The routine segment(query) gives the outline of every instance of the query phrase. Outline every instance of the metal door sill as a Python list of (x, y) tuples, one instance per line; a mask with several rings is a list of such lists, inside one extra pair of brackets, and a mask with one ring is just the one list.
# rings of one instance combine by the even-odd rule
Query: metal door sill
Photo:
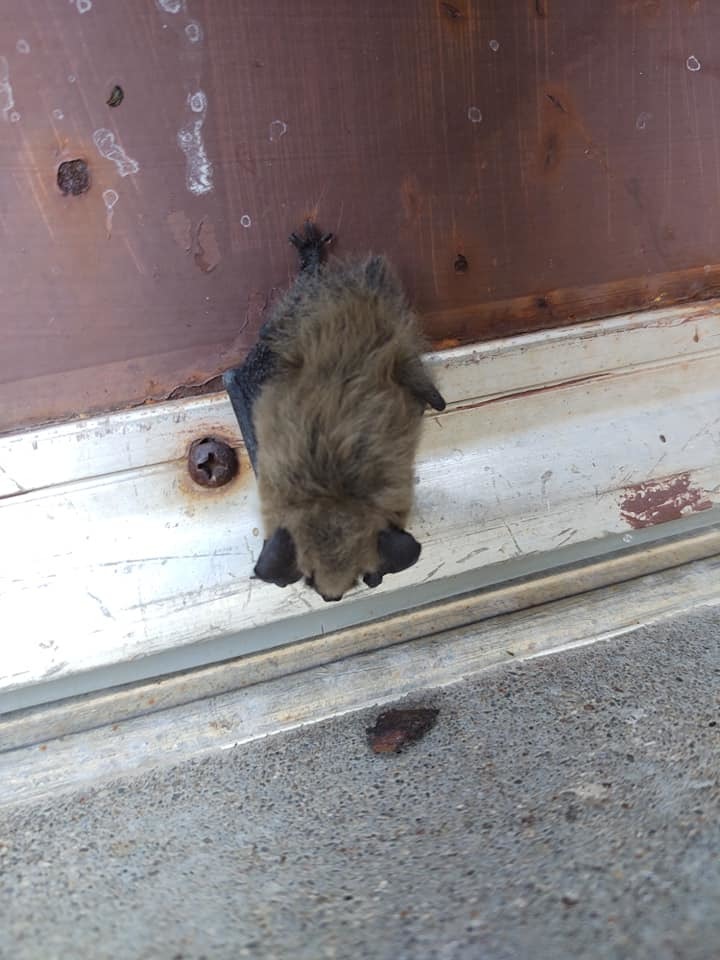
[[(493, 667), (618, 637), (637, 628), (691, 611), (720, 606), (720, 555), (559, 600), (494, 616), (479, 624), (443, 629), (458, 612), (452, 609), (449, 618), (438, 608), (434, 633), (358, 652), (347, 641), (362, 640), (363, 630), (355, 627), (344, 640), (336, 637), (325, 651), (321, 640), (257, 656), (254, 663), (237, 663), (228, 679), (216, 666), (189, 678), (171, 678), (141, 692), (160, 709), (125, 720), (112, 718), (117, 709), (128, 709), (121, 690), (89, 705), (96, 720), (103, 718), (103, 725), (61, 736), (63, 705), (57, 705), (44, 714), (33, 712), (0, 722), (0, 735), (7, 744), (43, 721), (55, 732), (50, 740), (0, 752), (0, 807), (37, 801), (69, 791), (85, 791), (109, 781), (192, 760), (265, 737), (374, 705), (378, 706), (461, 681)], [(183, 683), (200, 697), (178, 705), (170, 705)], [(494, 598), (496, 610), (518, 601), (499, 590)], [(239, 689), (221, 692), (229, 680), (240, 683)], [(530, 583), (524, 600), (532, 600), (534, 587)], [(539, 589), (552, 591), (551, 577)], [(85, 703), (85, 720), (92, 718)]]
[[(530, 575), (648, 545), (673, 534), (689, 533), (717, 522), (720, 487), (720, 303), (709, 301), (463, 348), (430, 356), (449, 409), (426, 419), (417, 469), (417, 507), (410, 527), (424, 546), (420, 563), (372, 592), (360, 588), (339, 604), (327, 605), (301, 585), (282, 590), (248, 578), (261, 543), (255, 485), (227, 397), (216, 395), (171, 402), (0, 437), (0, 523), (7, 548), (0, 574), (0, 617), (10, 627), (0, 663), (0, 713), (252, 654), (362, 625)], [(242, 472), (230, 486), (215, 491), (193, 486), (186, 469), (187, 448), (195, 438), (209, 434), (224, 436), (238, 449)], [(567, 573), (565, 591), (573, 592), (573, 576)]]

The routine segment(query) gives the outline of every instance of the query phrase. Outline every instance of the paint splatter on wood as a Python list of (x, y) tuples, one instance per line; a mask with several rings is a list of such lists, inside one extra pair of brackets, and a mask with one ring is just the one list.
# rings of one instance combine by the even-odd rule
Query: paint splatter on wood
[(704, 490), (692, 484), (689, 472), (653, 481), (648, 481), (625, 488), (621, 506), (621, 516), (633, 528), (640, 529), (678, 519), (687, 514), (709, 509), (713, 506)]
[(421, 739), (433, 728), (436, 722), (439, 710), (434, 708), (418, 708), (414, 709), (395, 709), (382, 713), (377, 719), (375, 725), (367, 730), (369, 743), (374, 753), (399, 753), (405, 747)]
[(188, 95), (187, 102), (192, 115), (178, 133), (177, 140), (179, 146), (186, 158), (186, 187), (193, 195), (197, 196), (213, 191), (213, 166), (208, 157), (202, 135), (202, 129), (207, 115), (207, 97), (203, 90), (199, 90)]

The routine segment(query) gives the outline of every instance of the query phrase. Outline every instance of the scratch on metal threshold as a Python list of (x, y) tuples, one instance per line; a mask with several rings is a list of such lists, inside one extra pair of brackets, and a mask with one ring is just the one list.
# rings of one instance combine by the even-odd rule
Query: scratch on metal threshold
[(55, 664), (46, 670), (41, 679), (47, 679), (55, 675), (63, 670), (69, 666), (68, 661), (62, 661)]
[(490, 404), (523, 398), (538, 394), (547, 393), (554, 390), (574, 387), (582, 384), (600, 381), (613, 377), (622, 377), (634, 372), (635, 371), (606, 371), (549, 383), (545, 385), (529, 388), (524, 390), (505, 393), (501, 393), (464, 404), (453, 405), (451, 410), (447, 409), (444, 413), (455, 412), (470, 409), (476, 409)]
[(710, 435), (710, 430), (720, 422), (720, 417), (719, 417), (704, 426), (693, 434), (683, 445), (680, 450), (684, 451), (692, 443), (705, 434)]
[(243, 540), (252, 564), (255, 565), (255, 560), (254, 551), (251, 546), (248, 539), (247, 535), (244, 535)]
[(249, 605), (252, 597), (253, 587), (253, 577), (248, 578), (248, 588), (245, 601), (243, 608), (247, 608)]
[(7, 470), (0, 465), (0, 473), (7, 478), (10, 482), (16, 486), (18, 494), (26, 491), (7, 471)]
[(444, 561), (441, 563), (424, 577), (422, 582), (424, 583), (432, 579), (445, 565)]
[(504, 526), (511, 538), (514, 544), (517, 551), (518, 555), (522, 555), (523, 552), (508, 522), (504, 520), (502, 522)]
[(457, 564), (461, 564), (480, 554), (489, 550), (489, 547), (481, 547), (472, 551), (465, 556), (455, 561)]
[(109, 610), (103, 603), (99, 597), (90, 591), (86, 591), (89, 597), (96, 601), (101, 611), (104, 616), (110, 619), (114, 619), (113, 615)]
[(304, 595), (302, 591), (296, 591), (295, 595), (295, 599), (296, 599), (303, 603), (306, 608), (311, 611), (313, 610), (313, 606), (309, 601)]

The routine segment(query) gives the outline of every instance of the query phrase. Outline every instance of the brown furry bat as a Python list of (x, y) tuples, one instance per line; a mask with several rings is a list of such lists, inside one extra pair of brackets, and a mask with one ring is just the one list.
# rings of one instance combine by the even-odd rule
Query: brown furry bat
[(383, 257), (374, 256), (362, 261), (322, 265), (321, 249), (330, 240), (309, 223), (303, 235), (290, 237), (300, 253), (301, 272), (260, 336), (273, 358), (273, 370), (255, 402), (252, 418), (257, 442), (257, 473), (266, 541), (254, 572), (260, 578), (284, 586), (302, 577), (327, 601), (338, 600), (362, 577), (369, 586), (377, 586), (386, 573), (397, 572), (416, 562), (421, 545), (403, 529), (413, 501), (413, 468), (423, 412), (427, 404), (440, 411), (446, 405), (420, 361), (424, 342), (416, 318), (408, 306), (398, 280)]

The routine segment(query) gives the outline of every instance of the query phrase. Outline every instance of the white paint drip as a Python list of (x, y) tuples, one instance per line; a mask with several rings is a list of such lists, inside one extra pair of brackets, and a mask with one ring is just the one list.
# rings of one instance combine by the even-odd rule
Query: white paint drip
[(270, 123), (269, 130), (269, 139), (272, 143), (277, 141), (286, 134), (288, 128), (286, 123), (281, 120), (274, 120)]
[(199, 23), (195, 21), (190, 21), (185, 27), (184, 31), (190, 43), (199, 43), (203, 38), (203, 32)]
[(70, 74), (67, 78), (68, 82), (72, 84), (76, 82), (76, 78), (74, 74)]
[(205, 113), (207, 106), (207, 98), (203, 91), (198, 91), (195, 93), (188, 96), (188, 103), (192, 111), (196, 113)]
[(6, 57), (0, 55), (0, 109), (6, 121), (12, 119), (11, 112), (14, 105), (14, 100), (12, 87), (9, 78), (9, 65)]
[(199, 116), (190, 119), (180, 130), (177, 135), (178, 145), (186, 157), (186, 187), (195, 196), (205, 194), (213, 189), (213, 167), (208, 158), (202, 137), (202, 128), (207, 114), (207, 99), (205, 93), (200, 90), (188, 96), (187, 102), (191, 112)]
[(52, 114), (53, 118), (57, 120), (61, 120), (64, 119), (64, 114), (62, 110), (58, 109), (53, 109)]
[(156, 0), (157, 7), (163, 12), (174, 15), (185, 10), (185, 0)]
[(30, 45), (26, 40), (21, 38), (17, 41), (16, 45), (16, 49), (18, 53), (23, 54), (30, 54)]
[(637, 130), (642, 130), (646, 129), (647, 124), (652, 118), (652, 113), (647, 112), (643, 112), (638, 115), (635, 126)]
[(105, 205), (106, 213), (106, 229), (108, 237), (111, 235), (113, 214), (114, 208), (119, 199), (119, 195), (115, 190), (110, 188), (103, 191), (102, 196)]
[(478, 107), (474, 106), (469, 106), (467, 114), (469, 120), (474, 123), (480, 123), (482, 120), (482, 115), (481, 111)]
[(21, 118), (21, 114), (16, 111), (14, 111), (10, 114), (10, 118), (9, 118), (12, 123), (16, 123), (19, 122)]
[(88, 12), (92, 9), (92, 0), (69, 0), (70, 3), (75, 5), (75, 6), (79, 14), (84, 14)]
[(250, 216), (246, 214), (241, 216), (240, 221), (241, 226), (247, 229), (252, 225), (252, 221)]
[(499, 50), (500, 46), (499, 42), (494, 39), (489, 41), (489, 45), (490, 49), (494, 52), (496, 52)]
[(101, 156), (114, 162), (120, 176), (125, 177), (138, 172), (140, 168), (138, 162), (129, 157), (122, 147), (116, 142), (114, 134), (106, 128), (100, 128), (93, 133), (93, 141)]
[(688, 70), (692, 72), (698, 72), (701, 68), (701, 63), (693, 54), (687, 58), (686, 65)]

